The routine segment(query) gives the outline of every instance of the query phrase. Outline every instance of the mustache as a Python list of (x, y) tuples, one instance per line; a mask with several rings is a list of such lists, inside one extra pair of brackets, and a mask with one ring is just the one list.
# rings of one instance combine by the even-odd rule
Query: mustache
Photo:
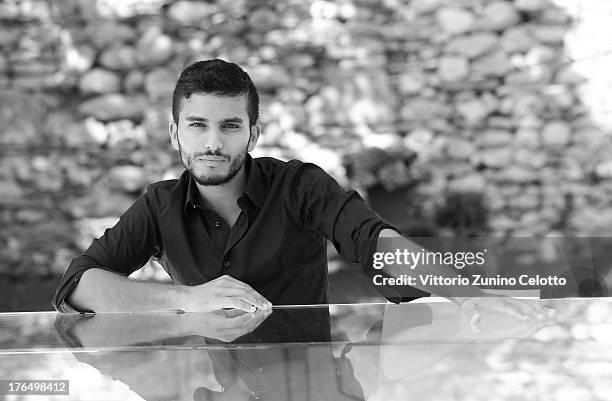
[(220, 151), (216, 150), (217, 151), (214, 151), (196, 152), (190, 155), (194, 158), (196, 158), (205, 156), (209, 156), (222, 157), (228, 159), (229, 159), (229, 156), (220, 152)]

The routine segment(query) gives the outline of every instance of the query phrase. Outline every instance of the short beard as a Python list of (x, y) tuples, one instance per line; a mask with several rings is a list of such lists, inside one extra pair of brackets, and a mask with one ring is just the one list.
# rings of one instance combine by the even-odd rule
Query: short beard
[(237, 175), (244, 165), (248, 151), (248, 144), (244, 152), (237, 157), (236, 159), (232, 160), (229, 166), (229, 172), (225, 175), (210, 175), (212, 176), (197, 175), (194, 170), (193, 166), (193, 162), (197, 157), (206, 156), (219, 156), (226, 157), (221, 152), (217, 151), (198, 152), (193, 154), (183, 154), (180, 142), (177, 134), (177, 140), (179, 148), (179, 155), (185, 167), (190, 173), (197, 183), (203, 186), (215, 186), (224, 184), (232, 180)]

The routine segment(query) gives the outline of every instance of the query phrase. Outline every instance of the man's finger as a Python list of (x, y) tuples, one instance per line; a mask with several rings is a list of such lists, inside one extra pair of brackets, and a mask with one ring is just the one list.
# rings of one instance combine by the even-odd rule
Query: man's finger
[(254, 298), (249, 297), (246, 301), (250, 302), (257, 307), (264, 310), (271, 309), (272, 305), (269, 301), (249, 285), (228, 275), (221, 276), (230, 286), (225, 288), (229, 290), (228, 295), (238, 295), (238, 293), (231, 290), (241, 289), (245, 291), (249, 294)]
[(503, 301), (494, 301), (493, 305), (491, 305), (494, 310), (504, 313), (510, 316), (522, 321), (526, 321), (530, 319), (530, 314), (524, 312), (520, 305), (508, 299), (504, 299)]
[(512, 303), (527, 319), (535, 319), (541, 321), (546, 320), (547, 316), (542, 307), (539, 305), (529, 300), (513, 300)]
[(262, 296), (250, 287), (233, 286), (231, 287), (226, 287), (224, 290), (224, 295), (231, 297), (239, 298), (247, 302), (260, 309), (266, 310), (271, 308), (271, 304)]
[(544, 320), (547, 318), (547, 314), (542, 306), (530, 300), (520, 300), (516, 302), (518, 302), (521, 307), (521, 310), (530, 317), (534, 317), (539, 320)]
[(246, 312), (254, 312), (258, 309), (254, 305), (241, 299), (233, 297), (225, 297), (223, 302), (222, 308), (233, 308), (242, 310)]

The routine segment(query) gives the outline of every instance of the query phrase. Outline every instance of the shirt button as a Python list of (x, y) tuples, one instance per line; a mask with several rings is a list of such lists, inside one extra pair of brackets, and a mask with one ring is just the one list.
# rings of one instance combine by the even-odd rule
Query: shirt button
[(227, 268), (230, 266), (230, 262), (229, 260), (225, 260), (223, 263), (223, 265), (226, 269)]
[(217, 220), (216, 222), (215, 220), (215, 227), (221, 227), (222, 224), (221, 221)]

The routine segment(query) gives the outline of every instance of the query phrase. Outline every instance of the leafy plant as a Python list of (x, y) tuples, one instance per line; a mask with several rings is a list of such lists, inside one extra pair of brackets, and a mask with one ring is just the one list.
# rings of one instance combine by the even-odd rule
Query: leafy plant
[(462, 236), (476, 236), (484, 233), (488, 230), (489, 214), (489, 210), (485, 202), (483, 194), (474, 192), (449, 192), (443, 203), (435, 213), (435, 221), (440, 227), (449, 228), (457, 235)]
[(388, 150), (379, 148), (368, 148), (352, 153), (347, 154), (344, 159), (344, 164), (349, 178), (356, 184), (366, 189), (377, 186), (381, 186), (390, 191), (399, 188), (411, 186), (425, 179), (427, 175), (427, 171), (423, 168), (415, 164), (417, 157), (417, 153), (409, 148), (403, 147)]

